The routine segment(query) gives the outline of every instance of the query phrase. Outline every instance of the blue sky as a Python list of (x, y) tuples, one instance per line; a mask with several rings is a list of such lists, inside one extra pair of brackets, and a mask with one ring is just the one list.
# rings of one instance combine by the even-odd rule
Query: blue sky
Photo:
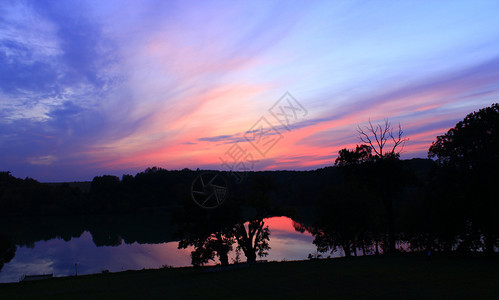
[[(339, 149), (359, 144), (356, 127), (388, 118), (394, 125), (400, 123), (409, 140), (404, 149), (402, 158), (425, 157), (430, 143), (471, 112), (498, 102), (499, 86), (499, 3), (495, 1), (251, 1), (45, 1), (2, 1), (0, 5), (0, 169), (19, 177), (29, 176), (41, 181), (91, 180), (95, 175), (135, 173), (153, 165), (168, 169), (199, 168), (225, 169), (221, 162), (235, 144), (249, 153), (255, 162), (250, 168), (257, 170), (288, 169), (312, 169), (332, 164)], [(262, 117), (283, 137), (262, 156), (244, 136)], [(287, 130), (268, 110), (287, 92), (306, 110)]]

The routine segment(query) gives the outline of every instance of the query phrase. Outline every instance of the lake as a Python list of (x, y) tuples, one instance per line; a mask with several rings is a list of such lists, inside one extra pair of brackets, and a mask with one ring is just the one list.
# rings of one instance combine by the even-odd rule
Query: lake
[[(127, 243), (119, 238), (116, 246), (96, 246), (95, 239), (90, 232), (85, 230), (78, 236), (64, 239), (58, 238), (52, 238), (45, 241), (39, 241), (27, 246), (18, 246), (14, 257), (10, 262), (6, 263), (0, 273), (0, 282), (17, 282), (23, 275), (44, 274), (54, 273), (54, 277), (75, 275), (76, 270), (75, 265), (76, 264), (78, 275), (99, 273), (105, 270), (112, 272), (128, 270), (139, 270), (145, 268), (160, 268), (164, 266), (182, 267), (191, 265), (190, 253), (193, 248), (179, 250), (177, 241), (158, 243), (141, 243), (137, 242)], [(271, 230), (269, 243), (271, 247), (268, 257), (260, 258), (270, 261), (295, 260), (302, 260), (307, 259), (309, 253), (316, 253), (316, 248), (312, 242), (314, 238), (309, 232), (301, 233), (295, 230), (292, 219), (285, 217), (273, 217), (264, 220)], [(231, 251), (231, 258), (234, 258), (234, 251)], [(244, 262), (246, 258), (241, 254), (241, 258)]]

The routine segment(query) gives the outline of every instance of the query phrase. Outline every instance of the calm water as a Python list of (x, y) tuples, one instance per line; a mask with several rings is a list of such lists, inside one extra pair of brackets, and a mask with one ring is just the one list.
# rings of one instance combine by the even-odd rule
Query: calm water
[[(154, 244), (122, 244), (118, 246), (105, 246), (97, 247), (92, 240), (92, 235), (86, 230), (79, 238), (73, 238), (67, 242), (61, 239), (56, 239), (36, 242), (33, 248), (23, 247), (18, 247), (15, 256), (10, 262), (5, 264), (0, 273), (0, 282), (17, 282), (23, 274), (42, 274), (52, 273), (56, 276), (66, 276), (75, 274), (75, 263), (77, 263), (78, 275), (97, 273), (106, 270), (113, 272), (124, 270), (137, 270), (145, 268), (159, 268), (166, 265), (175, 267), (190, 266), (190, 254), (192, 248), (177, 250), (178, 242), (173, 242)], [(303, 233), (298, 232), (294, 229), (292, 220), (286, 217), (276, 217), (267, 219), (266, 223), (270, 228), (271, 232), (269, 244), (272, 248), (264, 259), (271, 261), (292, 260), (300, 260), (307, 259), (308, 253), (316, 253), (316, 247), (312, 244), (313, 236), (307, 232)], [(245, 258), (242, 254), (241, 258), (244, 262)]]

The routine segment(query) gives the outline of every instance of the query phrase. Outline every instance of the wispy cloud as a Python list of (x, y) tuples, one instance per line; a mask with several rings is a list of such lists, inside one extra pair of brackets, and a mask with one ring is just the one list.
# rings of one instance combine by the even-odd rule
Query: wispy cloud
[(47, 156), (33, 157), (32, 157), (28, 159), (29, 163), (35, 165), (39, 165), (48, 166), (54, 163), (57, 159), (55, 156), (51, 155), (45, 155)]

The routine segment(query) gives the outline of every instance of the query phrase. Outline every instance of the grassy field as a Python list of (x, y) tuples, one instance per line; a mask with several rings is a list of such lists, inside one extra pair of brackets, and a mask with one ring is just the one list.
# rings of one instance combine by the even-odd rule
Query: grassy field
[(247, 268), (209, 273), (190, 268), (132, 271), (52, 279), (43, 281), (11, 284), (0, 284), (0, 299), (23, 298), (69, 298), (73, 299), (118, 298), (182, 298), (186, 299), (199, 298), (234, 298), (247, 299), (276, 298), (404, 298), (471, 298), (475, 299), (492, 298), (499, 299), (499, 260), (482, 258), (443, 258), (435, 257), (429, 262), (424, 257), (408, 256), (398, 257), (362, 257), (350, 259), (339, 259), (268, 263), (258, 264)]

